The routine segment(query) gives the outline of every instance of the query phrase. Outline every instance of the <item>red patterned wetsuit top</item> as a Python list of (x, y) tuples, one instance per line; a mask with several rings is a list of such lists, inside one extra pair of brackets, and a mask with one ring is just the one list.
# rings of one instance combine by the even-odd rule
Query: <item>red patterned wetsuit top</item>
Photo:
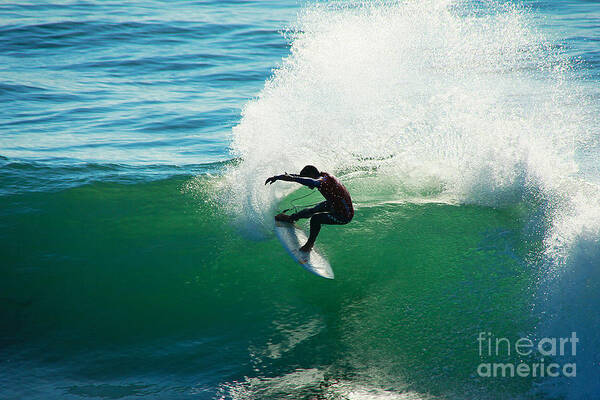
[(325, 198), (331, 205), (335, 213), (338, 216), (348, 222), (353, 218), (354, 212), (351, 197), (348, 191), (342, 183), (335, 177), (325, 172), (321, 172), (321, 178), (319, 179), (321, 183), (318, 189)]

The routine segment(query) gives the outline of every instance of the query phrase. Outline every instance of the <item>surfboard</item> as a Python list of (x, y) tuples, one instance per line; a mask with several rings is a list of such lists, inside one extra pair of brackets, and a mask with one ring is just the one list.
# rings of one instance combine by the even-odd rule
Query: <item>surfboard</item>
[(308, 271), (327, 279), (334, 279), (334, 273), (329, 263), (318, 251), (315, 247), (308, 253), (298, 250), (307, 240), (306, 234), (294, 224), (280, 221), (275, 221), (275, 231), (276, 235), (290, 256)]

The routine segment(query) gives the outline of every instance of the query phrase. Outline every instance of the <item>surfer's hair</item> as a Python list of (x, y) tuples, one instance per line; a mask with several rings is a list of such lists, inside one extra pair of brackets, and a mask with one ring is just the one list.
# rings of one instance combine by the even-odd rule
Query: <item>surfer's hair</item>
[(304, 177), (317, 178), (321, 175), (319, 171), (315, 166), (311, 165), (306, 165), (300, 172), (300, 176)]

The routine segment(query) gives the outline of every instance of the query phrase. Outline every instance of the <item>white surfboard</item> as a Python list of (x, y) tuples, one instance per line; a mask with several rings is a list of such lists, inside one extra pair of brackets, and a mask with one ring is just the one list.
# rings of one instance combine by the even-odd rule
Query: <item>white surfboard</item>
[(328, 261), (319, 253), (315, 247), (308, 253), (298, 250), (307, 240), (306, 234), (295, 225), (287, 222), (275, 221), (275, 233), (288, 253), (300, 264), (307, 270), (319, 276), (329, 279), (334, 279), (334, 273)]

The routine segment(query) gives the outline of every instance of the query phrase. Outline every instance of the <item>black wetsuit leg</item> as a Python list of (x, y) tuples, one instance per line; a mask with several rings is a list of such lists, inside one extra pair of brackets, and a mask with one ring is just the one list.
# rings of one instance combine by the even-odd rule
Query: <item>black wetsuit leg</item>
[(334, 225), (342, 225), (350, 222), (335, 214), (327, 201), (320, 203), (314, 207), (305, 209), (290, 216), (295, 220), (302, 218), (307, 218), (311, 217), (310, 224), (310, 234), (307, 243), (314, 244), (317, 236), (323, 224)]
[(325, 201), (318, 204), (311, 208), (306, 208), (302, 210), (297, 213), (291, 215), (291, 218), (295, 221), (302, 218), (309, 218), (317, 213), (328, 212), (330, 208), (327, 201)]

